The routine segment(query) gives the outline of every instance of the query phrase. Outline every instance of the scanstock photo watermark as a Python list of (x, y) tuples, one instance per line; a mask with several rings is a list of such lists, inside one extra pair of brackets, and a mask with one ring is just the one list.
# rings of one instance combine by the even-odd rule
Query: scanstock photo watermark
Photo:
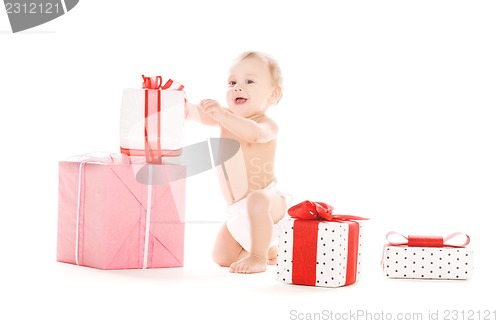
[(329, 309), (324, 309), (320, 311), (310, 312), (293, 309), (288, 312), (288, 319), (294, 321), (371, 321), (397, 321), (395, 322), (407, 321), (489, 321), (497, 322), (497, 309), (430, 309), (426, 311), (416, 312), (399, 312), (380, 310), (375, 311), (364, 309), (358, 309), (343, 311), (337, 311)]
[(29, 29), (46, 23), (60, 17), (70, 11), (78, 4), (79, 0), (30, 0), (26, 1), (14, 0), (12, 1), (8, 0), (4, 0), (5, 11), (9, 19), (12, 31), (14, 33)]

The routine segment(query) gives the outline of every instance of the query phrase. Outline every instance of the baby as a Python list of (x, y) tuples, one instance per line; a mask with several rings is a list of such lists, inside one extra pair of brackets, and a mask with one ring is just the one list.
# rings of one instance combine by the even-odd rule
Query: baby
[[(278, 64), (270, 57), (260, 52), (246, 52), (239, 56), (229, 70), (228, 86), (226, 96), (228, 108), (223, 107), (216, 101), (210, 99), (202, 100), (199, 105), (189, 105), (188, 118), (200, 121), (205, 125), (219, 125), (221, 132), (220, 137), (236, 140), (240, 145), (239, 154), (227, 161), (218, 170), (222, 191), (228, 206), (229, 217), (218, 233), (213, 252), (213, 260), (221, 266), (229, 266), (231, 273), (254, 273), (266, 271), (266, 264), (276, 264), (277, 249), (273, 242), (276, 238), (278, 221), (283, 217), (287, 209), (287, 196), (277, 191), (274, 170), (274, 160), (278, 127), (276, 123), (266, 115), (266, 111), (280, 100), (282, 95), (281, 74)], [(219, 151), (224, 152), (223, 140)]]

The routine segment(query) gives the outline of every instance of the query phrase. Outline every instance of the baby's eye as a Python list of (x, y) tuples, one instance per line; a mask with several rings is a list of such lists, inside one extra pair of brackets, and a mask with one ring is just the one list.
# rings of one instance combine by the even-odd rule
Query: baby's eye
[(252, 80), (247, 80), (247, 84), (252, 84), (255, 82)]
[(236, 83), (235, 81), (229, 81), (228, 84), (229, 86), (233, 86), (237, 84)]

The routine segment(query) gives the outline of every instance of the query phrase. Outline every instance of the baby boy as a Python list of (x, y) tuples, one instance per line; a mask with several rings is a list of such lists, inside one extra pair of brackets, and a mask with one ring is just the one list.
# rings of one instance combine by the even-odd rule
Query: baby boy
[(225, 163), (218, 171), (223, 195), (228, 205), (229, 217), (218, 233), (213, 250), (213, 260), (220, 265), (229, 267), (230, 271), (236, 273), (255, 273), (265, 271), (267, 264), (275, 264), (277, 249), (275, 243), (277, 224), (287, 210), (287, 197), (277, 189), (274, 171), (274, 164), (278, 126), (266, 113), (269, 108), (278, 103), (282, 95), (281, 72), (275, 60), (265, 54), (257, 52), (245, 52), (238, 57), (230, 68), (226, 93), (227, 107), (221, 106), (217, 101), (209, 99), (203, 100), (197, 105), (189, 104), (188, 118), (200, 121), (204, 124), (220, 127), (220, 137), (236, 140), (240, 145), (240, 154)]

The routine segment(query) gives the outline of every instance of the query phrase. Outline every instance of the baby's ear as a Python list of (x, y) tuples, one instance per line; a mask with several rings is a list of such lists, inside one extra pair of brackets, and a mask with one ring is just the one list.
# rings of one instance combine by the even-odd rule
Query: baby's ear
[(279, 100), (281, 97), (281, 87), (278, 85), (276, 85), (269, 99), (269, 102), (272, 104), (276, 104)]

